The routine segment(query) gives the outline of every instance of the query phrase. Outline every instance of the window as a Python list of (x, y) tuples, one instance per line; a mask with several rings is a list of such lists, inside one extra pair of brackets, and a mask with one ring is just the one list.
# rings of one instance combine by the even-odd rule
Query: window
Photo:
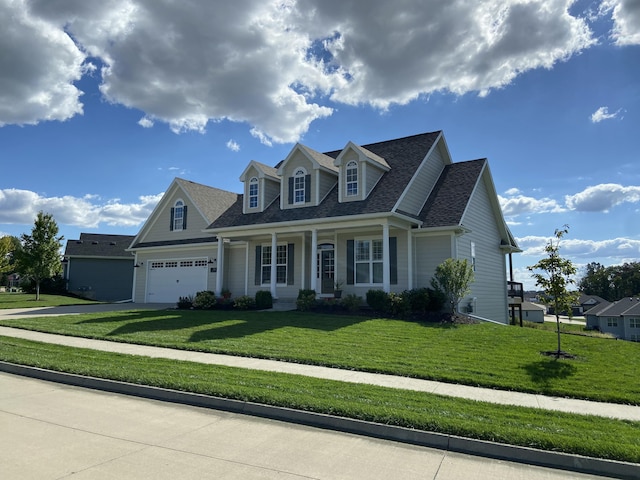
[(630, 328), (640, 328), (640, 318), (630, 318), (629, 323)]
[[(276, 266), (276, 284), (287, 284), (287, 257), (288, 249), (286, 244), (282, 245), (277, 245), (275, 258)], [(270, 244), (262, 247), (261, 276), (261, 280), (262, 284), (270, 284), (271, 278), (272, 248)]]
[(640, 342), (640, 335), (637, 335), (633, 334), (629, 336), (629, 340), (632, 341), (636, 342)]
[(249, 208), (258, 208), (258, 178), (254, 177), (250, 179), (249, 188)]
[(304, 203), (305, 201), (305, 174), (306, 172), (302, 169), (300, 169), (295, 172), (294, 177), (293, 191), (294, 201), (295, 204)]
[(472, 269), (475, 273), (476, 269), (476, 253), (475, 242), (471, 242), (471, 263)]
[(356, 240), (354, 245), (355, 249), (355, 284), (383, 284), (383, 243), (381, 239), (373, 240)]
[(617, 327), (618, 325), (618, 323), (617, 318), (613, 317), (607, 317), (607, 326), (610, 327)]
[(357, 163), (354, 161), (350, 161), (346, 167), (346, 196), (354, 196), (358, 195), (358, 174)]
[(187, 207), (182, 200), (177, 200), (173, 207), (171, 209), (171, 215), (170, 230), (185, 230), (187, 225)]

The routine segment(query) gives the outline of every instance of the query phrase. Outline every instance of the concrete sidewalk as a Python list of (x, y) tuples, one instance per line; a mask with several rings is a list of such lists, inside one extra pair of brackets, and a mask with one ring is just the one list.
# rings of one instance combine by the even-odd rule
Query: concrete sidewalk
[(36, 332), (0, 326), (0, 335), (81, 348), (85, 348), (103, 351), (159, 358), (164, 358), (201, 363), (293, 374), (347, 382), (368, 384), (400, 389), (411, 390), (506, 405), (513, 405), (627, 420), (640, 421), (640, 407), (636, 406), (587, 401), (581, 400), (482, 388), (403, 377), (276, 361), (180, 350), (97, 340)]

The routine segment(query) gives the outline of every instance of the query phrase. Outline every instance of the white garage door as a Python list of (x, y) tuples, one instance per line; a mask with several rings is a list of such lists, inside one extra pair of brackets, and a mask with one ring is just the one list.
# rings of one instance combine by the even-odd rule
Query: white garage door
[(186, 296), (193, 296), (199, 291), (206, 290), (207, 278), (207, 259), (198, 258), (198, 259), (164, 260), (153, 260), (148, 263), (149, 267), (147, 289), (147, 303), (174, 303), (178, 301), (179, 297)]

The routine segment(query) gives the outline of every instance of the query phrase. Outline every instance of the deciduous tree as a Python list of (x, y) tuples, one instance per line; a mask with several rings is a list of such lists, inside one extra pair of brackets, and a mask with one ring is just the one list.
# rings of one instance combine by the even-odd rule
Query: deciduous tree
[(557, 325), (557, 345), (556, 358), (560, 357), (563, 353), (561, 349), (560, 322), (560, 312), (566, 312), (571, 318), (573, 304), (578, 300), (578, 292), (572, 292), (567, 288), (574, 283), (572, 276), (578, 271), (571, 261), (560, 256), (560, 244), (563, 237), (567, 234), (569, 229), (567, 224), (561, 229), (556, 229), (554, 236), (546, 245), (544, 250), (547, 256), (538, 261), (535, 265), (527, 267), (531, 272), (536, 281), (536, 285), (542, 289), (544, 301), (554, 307)]
[(36, 300), (40, 300), (40, 285), (43, 280), (50, 278), (62, 272), (62, 267), (60, 259), (60, 253), (63, 237), (58, 235), (59, 230), (57, 224), (51, 215), (40, 211), (37, 216), (31, 235), (23, 234), (21, 237), (22, 247), (17, 256), (17, 270), (23, 275), (32, 279), (36, 285)]

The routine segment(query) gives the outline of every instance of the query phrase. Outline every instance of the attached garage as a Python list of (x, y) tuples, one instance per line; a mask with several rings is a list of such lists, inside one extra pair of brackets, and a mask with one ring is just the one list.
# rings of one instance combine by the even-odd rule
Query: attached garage
[(190, 259), (168, 260), (152, 260), (148, 262), (148, 275), (146, 303), (176, 303), (180, 297), (193, 296), (198, 292), (207, 289), (207, 278), (208, 262), (206, 258), (194, 258)]

